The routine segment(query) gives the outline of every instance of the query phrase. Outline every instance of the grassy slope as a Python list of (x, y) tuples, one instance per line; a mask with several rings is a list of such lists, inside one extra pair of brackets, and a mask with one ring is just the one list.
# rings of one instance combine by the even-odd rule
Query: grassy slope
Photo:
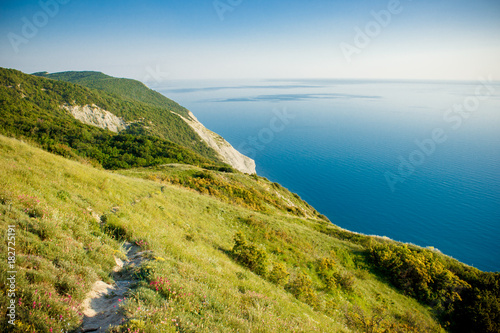
[[(114, 263), (113, 254), (119, 256), (120, 241), (111, 236), (123, 234), (127, 239), (141, 243), (153, 251), (156, 258), (136, 271), (144, 280), (123, 305), (132, 327), (142, 327), (145, 332), (204, 332), (209, 331), (224, 332), (247, 331), (272, 332), (332, 332), (365, 331), (379, 320), (386, 325), (393, 325), (392, 331), (440, 331), (428, 309), (414, 300), (403, 295), (374, 274), (366, 260), (363, 245), (326, 235), (323, 229), (357, 237), (320, 220), (301, 218), (276, 209), (263, 212), (253, 210), (173, 185), (103, 171), (41, 151), (18, 141), (0, 136), (0, 222), (2, 230), (15, 223), (17, 232), (16, 255), (18, 295), (23, 301), (17, 308), (18, 324), (17, 331), (23, 332), (36, 326), (37, 331), (58, 330), (62, 321), (74, 328), (79, 324), (78, 305), (94, 281), (100, 278), (106, 280)], [(312, 277), (314, 291), (320, 301), (313, 307), (297, 299), (290, 293), (234, 262), (230, 253), (236, 231), (243, 231), (247, 238), (265, 249), (272, 262), (284, 263), (293, 278), (302, 271)], [(316, 265), (320, 258), (333, 258), (338, 269), (351, 275), (354, 280), (353, 289), (336, 288), (327, 292), (317, 274)], [(0, 290), (5, 293), (6, 243), (2, 241)], [(148, 284), (161, 278), (168, 278), (172, 291), (161, 289), (157, 292)], [(302, 206), (292, 194), (280, 189), (280, 194)], [(3, 294), (0, 315), (5, 318), (6, 298)], [(106, 216), (104, 225), (100, 225), (92, 215)], [(248, 177), (241, 182), (250, 184), (252, 178)]]
[(172, 184), (195, 190), (200, 193), (208, 194), (225, 202), (231, 203), (262, 212), (275, 213), (281, 213), (285, 211), (296, 216), (318, 218), (328, 221), (326, 217), (320, 214), (296, 194), (292, 194), (278, 183), (273, 183), (265, 178), (254, 175), (250, 177), (237, 173), (226, 173), (216, 172), (189, 165), (168, 164), (153, 167), (122, 170), (118, 172), (125, 175), (156, 181), (165, 184)]

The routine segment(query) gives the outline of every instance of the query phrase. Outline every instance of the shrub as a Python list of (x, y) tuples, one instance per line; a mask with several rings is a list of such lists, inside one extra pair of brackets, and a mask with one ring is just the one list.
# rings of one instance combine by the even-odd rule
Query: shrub
[(318, 261), (317, 266), (318, 275), (319, 275), (325, 284), (325, 290), (332, 291), (338, 288), (340, 278), (336, 273), (335, 269), (336, 265), (335, 261), (332, 258), (324, 257)]
[(348, 291), (352, 291), (354, 289), (355, 279), (354, 275), (350, 272), (346, 270), (341, 270), (343, 271), (340, 271), (335, 274), (335, 278), (342, 287), (343, 288)]
[(57, 192), (56, 197), (61, 200), (64, 201), (68, 201), (66, 200), (70, 199), (70, 195), (67, 191), (63, 190), (61, 190)]
[(279, 286), (283, 286), (287, 284), (289, 279), (289, 275), (290, 275), (287, 270), (285, 265), (281, 263), (275, 263), (270, 273), (269, 274), (269, 280), (273, 283)]
[(390, 321), (387, 319), (387, 315), (385, 309), (381, 308), (375, 308), (371, 314), (367, 313), (361, 308), (358, 306), (354, 306), (346, 310), (345, 314), (348, 325), (352, 328), (365, 332), (385, 332), (394, 331), (394, 328)]
[(461, 300), (459, 293), (463, 289), (469, 287), (468, 283), (462, 280), (444, 266), (442, 262), (430, 251), (424, 250), (415, 250), (411, 249), (406, 245), (401, 246), (389, 244), (378, 244), (370, 248), (371, 255), (374, 262), (380, 266), (389, 277), (392, 283), (404, 291), (411, 296), (439, 308), (448, 304)]
[(231, 252), (237, 261), (251, 270), (257, 274), (263, 276), (267, 275), (268, 267), (268, 256), (266, 252), (262, 249), (253, 244), (247, 242), (246, 238), (242, 232), (238, 232), (234, 237), (234, 241), (235, 243)]
[(298, 299), (308, 304), (314, 308), (319, 308), (319, 300), (312, 287), (312, 281), (310, 277), (306, 274), (301, 271), (286, 287), (287, 290)]
[(328, 275), (328, 273), (332, 272), (336, 265), (336, 264), (334, 260), (330, 258), (325, 257), (321, 259), (320, 259), (318, 263), (318, 270), (321, 276), (322, 275)]
[(103, 223), (102, 227), (104, 232), (113, 238), (119, 240), (123, 240), (127, 238), (128, 236), (128, 232), (119, 220), (115, 215), (105, 215), (101, 216), (101, 222)]
[(332, 291), (338, 288), (338, 283), (337, 278), (333, 275), (331, 275), (324, 278), (324, 282), (326, 286), (326, 290), (328, 291)]
[(203, 171), (196, 172), (194, 175), (195, 178), (199, 178), (208, 180), (213, 181), (217, 180), (216, 179), (213, 173), (207, 170), (203, 170)]

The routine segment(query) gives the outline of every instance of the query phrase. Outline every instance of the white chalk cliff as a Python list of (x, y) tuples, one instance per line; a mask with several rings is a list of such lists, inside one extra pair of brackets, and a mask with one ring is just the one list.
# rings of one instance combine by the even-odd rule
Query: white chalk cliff
[(116, 133), (127, 128), (125, 121), (110, 112), (103, 109), (93, 104), (94, 105), (77, 106), (63, 105), (62, 108), (66, 109), (78, 120), (86, 124), (96, 126), (105, 129), (109, 130)]
[[(239, 171), (250, 174), (256, 173), (255, 164), (254, 160), (240, 153), (223, 138), (219, 135), (211, 131), (204, 127), (190, 111), (188, 119), (178, 114), (173, 112), (184, 120), (200, 137), (209, 147), (215, 150), (223, 162), (228, 164)], [(86, 124), (91, 125), (112, 131), (116, 133), (127, 128), (127, 124), (123, 119), (118, 117), (112, 113), (101, 108), (95, 105), (76, 106), (64, 105), (61, 107), (67, 110), (78, 120)]]
[(254, 160), (240, 153), (223, 138), (219, 135), (209, 130), (202, 124), (198, 120), (190, 111), (189, 114), (189, 119), (179, 115), (202, 139), (206, 144), (217, 152), (223, 161), (241, 172), (251, 174), (256, 173), (256, 165)]

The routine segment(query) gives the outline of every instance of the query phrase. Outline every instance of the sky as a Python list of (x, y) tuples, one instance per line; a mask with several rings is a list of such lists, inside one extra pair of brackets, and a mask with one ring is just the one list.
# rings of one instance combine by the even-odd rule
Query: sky
[(113, 76), (133, 78), (145, 82), (188, 79), (346, 78), (361, 79), (475, 80), (482, 76), (500, 80), (500, 0), (352, 0), (348, 1), (328, 0), (147, 0), (140, 1), (120, 0), (0, 0), (0, 67), (14, 68), (30, 74), (39, 71), (96, 70)]

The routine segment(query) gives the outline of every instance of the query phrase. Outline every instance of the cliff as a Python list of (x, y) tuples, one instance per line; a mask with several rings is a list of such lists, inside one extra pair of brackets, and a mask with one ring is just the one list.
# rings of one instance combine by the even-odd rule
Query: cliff
[(179, 115), (205, 142), (209, 147), (215, 150), (223, 161), (243, 173), (252, 174), (256, 173), (256, 165), (254, 160), (238, 152), (235, 148), (219, 135), (209, 130), (201, 123), (198, 120), (190, 111), (189, 114), (190, 119)]
[(109, 130), (116, 133), (127, 128), (125, 121), (112, 113), (101, 108), (94, 104), (92, 105), (76, 106), (67, 105), (63, 105), (62, 108), (68, 111), (78, 120), (86, 124), (96, 126), (105, 129)]
[[(209, 130), (202, 124), (196, 118), (190, 111), (188, 119), (176, 113), (172, 112), (184, 120), (199, 136), (205, 143), (217, 153), (222, 161), (228, 164), (237, 170), (245, 173), (252, 174), (256, 173), (256, 169), (255, 161), (237, 151), (235, 148), (219, 135)], [(127, 128), (126, 122), (121, 118), (93, 104), (89, 105), (79, 106), (63, 105), (62, 108), (68, 111), (78, 120), (86, 124), (109, 130), (116, 133)]]
[[(126, 108), (121, 105), (117, 107), (113, 105), (104, 109), (102, 105), (69, 106), (65, 107), (74, 117), (84, 123), (117, 132), (124, 129), (129, 125), (141, 126), (146, 133), (174, 142), (194, 151), (209, 159), (223, 162), (244, 173), (252, 174), (256, 173), (254, 161), (240, 153), (219, 135), (205, 128), (190, 111), (159, 93), (150, 89), (141, 82), (129, 79), (111, 77), (103, 73), (86, 71), (84, 72), (71, 71), (51, 74), (44, 72), (34, 73), (34, 75), (55, 80), (68, 82), (96, 90), (105, 92), (127, 103)], [(135, 104), (134, 110), (125, 110), (130, 103)]]

